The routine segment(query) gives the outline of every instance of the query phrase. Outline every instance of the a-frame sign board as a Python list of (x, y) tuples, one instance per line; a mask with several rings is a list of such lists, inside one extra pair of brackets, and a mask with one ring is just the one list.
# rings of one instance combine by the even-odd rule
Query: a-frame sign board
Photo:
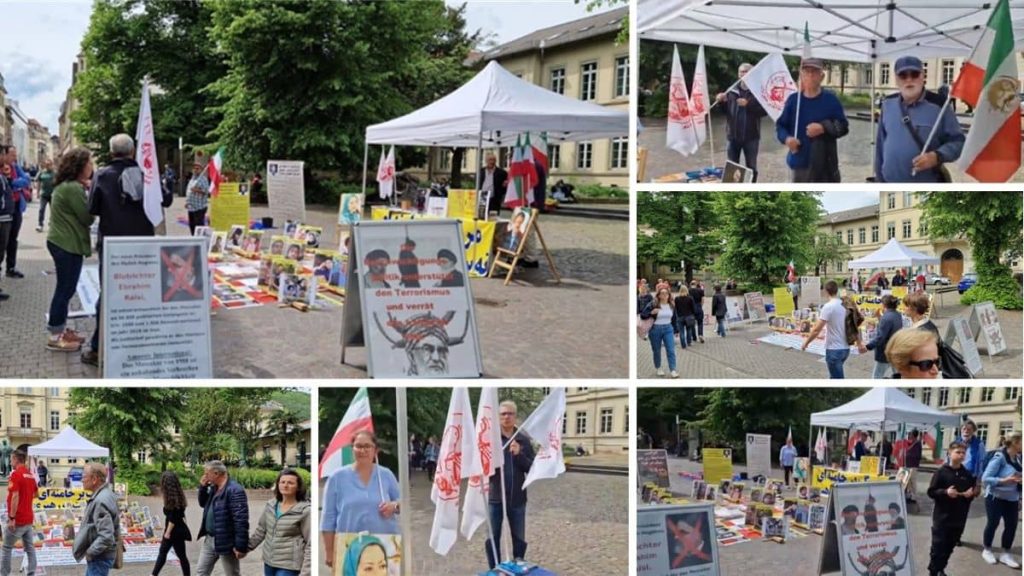
[[(504, 285), (508, 285), (512, 278), (520, 260), (523, 256), (531, 234), (536, 234), (551, 271), (557, 283), (561, 283), (561, 280), (537, 222), (539, 213), (535, 210), (528, 208), (518, 208), (513, 214), (509, 228), (515, 228), (518, 215), (525, 214), (527, 221), (525, 232), (520, 234), (513, 247), (498, 246), (487, 278), (494, 277), (498, 267), (506, 271)], [(516, 231), (512, 229), (509, 234), (515, 237)]]

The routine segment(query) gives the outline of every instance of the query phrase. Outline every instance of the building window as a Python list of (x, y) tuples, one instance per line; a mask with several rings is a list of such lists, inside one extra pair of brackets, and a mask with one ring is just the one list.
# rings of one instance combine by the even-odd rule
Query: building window
[(913, 201), (913, 192), (907, 191), (903, 191), (903, 207), (908, 208), (912, 207)]
[(962, 405), (969, 404), (971, 397), (971, 389), (966, 387), (959, 389), (958, 393), (959, 397), (959, 404)]
[(624, 413), (624, 420), (623, 433), (629, 435), (629, 408), (627, 404)]
[(180, 425), (176, 424), (174, 426), (174, 434), (180, 434), (181, 432), (181, 430)]
[(443, 148), (437, 150), (438, 169), (446, 171), (450, 170), (451, 164), (451, 154), (450, 150)]
[(587, 413), (584, 411), (576, 411), (576, 435), (583, 435), (587, 434)]
[(549, 387), (542, 387), (541, 390), (543, 395), (546, 396), (550, 394), (551, 388)]
[(624, 97), (629, 95), (629, 56), (623, 56), (616, 59), (615, 64), (615, 97)]
[(847, 244), (849, 245), (853, 245), (854, 243), (854, 231), (852, 228), (847, 230)]
[(871, 239), (872, 243), (879, 243), (879, 225), (871, 225)]
[(896, 234), (896, 227), (894, 222), (887, 222), (887, 240), (895, 238)]
[(907, 395), (907, 396), (911, 398), (915, 398), (916, 396), (916, 389), (914, 388), (908, 388), (904, 389), (904, 391)]
[(600, 415), (601, 420), (600, 423), (600, 434), (610, 434), (613, 430), (613, 408), (602, 408)]
[(887, 63), (880, 63), (880, 86), (888, 86), (890, 83), (890, 65)]
[(589, 387), (578, 387), (576, 391), (580, 393), (585, 392), (589, 390)]
[(981, 391), (981, 403), (988, 403), (992, 402), (994, 398), (995, 388), (993, 387), (983, 387)]
[(842, 231), (837, 231), (836, 234), (836, 241), (841, 244), (843, 241), (842, 235)]
[(32, 415), (30, 411), (22, 411), (20, 414), (20, 428), (32, 428)]
[(949, 388), (945, 387), (939, 389), (938, 402), (937, 407), (942, 408), (947, 407), (949, 402)]
[(563, 67), (551, 69), (550, 76), (550, 90), (558, 94), (564, 94), (565, 82), (565, 68)]
[(1019, 396), (1020, 389), (1016, 387), (1009, 387), (1004, 390), (1004, 400), (1016, 400)]
[(139, 463), (145, 463), (146, 461), (146, 453), (145, 451), (141, 451), (136, 454), (136, 458)]
[(956, 70), (954, 60), (950, 59), (943, 59), (941, 62), (941, 66), (942, 84), (947, 85), (952, 85), (954, 82)]
[(592, 165), (592, 142), (580, 142), (577, 144), (576, 157), (576, 169), (590, 169)]
[(611, 169), (626, 169), (628, 166), (628, 139), (623, 137), (623, 138), (611, 139)]
[(862, 227), (858, 229), (858, 240), (860, 244), (865, 244), (866, 242), (866, 229)]
[(59, 411), (50, 411), (50, 431), (60, 431), (60, 415)]
[(869, 87), (872, 85), (873, 79), (873, 70), (871, 66), (866, 66), (864, 69), (864, 84)]
[(1013, 422), (1000, 422), (1000, 429), (999, 433), (1001, 438), (1005, 439), (1011, 435), (1016, 431), (1015, 426)]
[(929, 75), (929, 63), (927, 60), (923, 60), (922, 63), (922, 76), (926, 79)]
[(32, 393), (32, 388), (30, 387), (19, 387), (18, 389), (18, 393), (22, 395), (31, 395)]
[(988, 444), (987, 439), (988, 435), (989, 427), (987, 423), (977, 424), (977, 435), (981, 441), (982, 446), (987, 446)]
[(929, 406), (931, 405), (932, 389), (930, 388), (923, 388), (922, 391), (922, 403)]
[(560, 155), (561, 145), (550, 145), (547, 147), (549, 166), (549, 170), (557, 170), (560, 166)]
[(911, 220), (902, 220), (902, 238), (907, 239), (911, 238), (912, 229)]
[(896, 194), (892, 192), (887, 193), (887, 209), (895, 209), (896, 205)]
[(597, 79), (597, 62), (590, 62), (581, 65), (581, 87), (580, 100), (587, 101), (596, 99)]
[(59, 397), (60, 395), (60, 388), (58, 387), (53, 387), (49, 388), (49, 396), (52, 397)]
[(845, 85), (849, 84), (849, 73), (850, 69), (849, 66), (843, 66), (842, 69), (842, 84)]
[(926, 220), (922, 220), (919, 225), (919, 233), (922, 238), (928, 238), (928, 225)]

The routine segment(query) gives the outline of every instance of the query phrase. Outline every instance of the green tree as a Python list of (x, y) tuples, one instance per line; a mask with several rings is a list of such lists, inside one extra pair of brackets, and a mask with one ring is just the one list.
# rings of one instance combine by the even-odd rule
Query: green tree
[[(262, 409), (273, 393), (272, 389), (262, 388), (188, 388), (188, 409), (183, 415), (180, 425), (184, 453), (191, 462), (200, 462), (220, 454), (236, 454), (243, 460), (251, 454), (251, 448), (262, 433), (263, 415)], [(229, 440), (235, 443), (235, 447), (229, 450), (226, 444)]]
[(1022, 249), (1022, 198), (1020, 192), (922, 192), (924, 198), (921, 207), (923, 211), (922, 223), (932, 240), (946, 240), (964, 237), (971, 246), (979, 281), (963, 295), (962, 303), (967, 304), (991, 300), (998, 308), (1018, 310), (1022, 308), (1021, 288), (1005, 261), (1010, 257), (1020, 254)]
[(717, 211), (722, 215), (721, 235), (724, 240), (722, 253), (716, 264), (723, 275), (754, 282), (764, 287), (783, 280), (788, 262), (793, 261), (798, 274), (807, 269), (813, 258), (813, 244), (821, 206), (815, 192), (735, 192), (715, 195)]
[(279, 442), (280, 456), (280, 462), (282, 467), (287, 466), (287, 447), (288, 443), (297, 437), (302, 419), (296, 412), (286, 408), (282, 408), (271, 415), (268, 422), (268, 428), (267, 432), (274, 432), (277, 436)]
[(713, 195), (704, 193), (639, 193), (637, 197), (637, 222), (653, 231), (650, 235), (642, 231), (637, 234), (637, 254), (640, 261), (652, 260), (657, 264), (677, 263), (683, 260), (686, 283), (693, 279), (693, 271), (702, 269), (710, 263), (711, 259), (720, 249), (721, 238), (715, 232), (720, 222)]
[(637, 424), (639, 428), (650, 434), (656, 441), (676, 437), (677, 431), (675, 425), (677, 416), (684, 425), (698, 421), (700, 417), (700, 413), (704, 406), (703, 398), (689, 393), (683, 394), (679, 389), (654, 388), (637, 388)]
[(186, 396), (181, 389), (157, 387), (131, 388), (112, 388), (99, 387), (95, 388), (72, 388), (69, 397), (69, 411), (75, 414), (68, 420), (78, 431), (95, 442), (109, 448), (115, 460), (131, 468), (135, 465), (134, 454), (159, 448), (170, 441), (172, 428), (184, 412)]
[(819, 233), (814, 239), (811, 258), (814, 268), (814, 275), (820, 275), (822, 267), (830, 262), (844, 262), (850, 259), (850, 250), (848, 245), (842, 242), (840, 238), (832, 234)]

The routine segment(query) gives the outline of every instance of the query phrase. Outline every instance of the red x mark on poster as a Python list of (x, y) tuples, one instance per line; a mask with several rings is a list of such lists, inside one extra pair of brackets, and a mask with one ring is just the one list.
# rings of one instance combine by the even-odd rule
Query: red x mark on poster
[(173, 277), (173, 283), (163, 295), (163, 301), (169, 301), (177, 293), (182, 290), (194, 297), (198, 298), (202, 298), (202, 293), (195, 287), (191, 285), (189, 275), (192, 271), (195, 255), (195, 251), (190, 251), (189, 255), (181, 265), (172, 261), (166, 252), (161, 252), (161, 258), (164, 264)]

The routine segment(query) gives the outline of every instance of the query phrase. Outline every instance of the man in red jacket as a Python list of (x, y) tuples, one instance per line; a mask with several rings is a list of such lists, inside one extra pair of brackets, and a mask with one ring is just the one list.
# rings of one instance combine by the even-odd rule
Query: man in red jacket
[(32, 474), (25, 465), (27, 454), (23, 449), (16, 449), (11, 456), (14, 469), (8, 479), (7, 505), (9, 520), (5, 526), (2, 549), (0, 549), (0, 576), (8, 576), (11, 572), (11, 556), (15, 544), (20, 538), (28, 561), (26, 576), (34, 576), (36, 567), (36, 554), (33, 542), (34, 532), (33, 526), (34, 520), (33, 503), (37, 490), (37, 484)]

